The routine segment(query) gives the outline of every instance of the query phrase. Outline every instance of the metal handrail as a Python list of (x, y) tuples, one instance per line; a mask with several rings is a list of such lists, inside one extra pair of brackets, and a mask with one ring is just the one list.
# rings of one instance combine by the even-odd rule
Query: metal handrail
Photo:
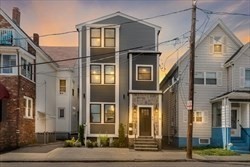
[(249, 138), (250, 136), (243, 126), (239, 123), (239, 119), (238, 122), (239, 125), (246, 134)]

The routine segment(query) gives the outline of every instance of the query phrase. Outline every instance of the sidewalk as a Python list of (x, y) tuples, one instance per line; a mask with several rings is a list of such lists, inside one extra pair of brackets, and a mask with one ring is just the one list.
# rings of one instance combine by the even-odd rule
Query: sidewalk
[[(25, 151), (21, 151), (16, 150), (8, 153), (0, 154), (0, 162), (152, 162), (156, 161), (161, 162), (174, 162), (195, 161), (210, 162), (208, 161), (219, 162), (250, 162), (250, 154), (246, 154), (238, 156), (201, 156), (193, 153), (193, 159), (191, 160), (186, 159), (186, 152), (182, 151), (170, 150), (164, 150), (157, 152), (152, 152), (136, 151), (132, 149), (124, 148), (87, 148), (83, 147), (79, 148), (65, 148), (61, 147), (53, 149), (53, 150), (46, 153), (40, 153), (35, 150), (39, 150), (39, 147), (27, 147)], [(49, 147), (48, 145), (44, 147)]]

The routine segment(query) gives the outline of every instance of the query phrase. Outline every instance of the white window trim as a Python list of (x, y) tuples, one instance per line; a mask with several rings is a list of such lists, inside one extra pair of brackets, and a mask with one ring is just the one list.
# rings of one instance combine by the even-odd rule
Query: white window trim
[[(34, 77), (35, 79), (34, 74), (34, 70), (35, 66), (31, 65), (34, 64), (29, 60), (28, 60), (24, 57), (20, 57), (20, 61), (19, 62), (21, 62), (22, 58), (26, 61), (27, 64), (30, 63), (32, 68), (31, 71), (31, 78), (33, 79), (31, 79), (26, 76), (22, 74), (22, 64), (20, 63), (20, 68), (19, 66), (21, 76), (22, 76), (31, 81), (34, 82)], [(27, 68), (25, 72), (27, 73)]]
[[(193, 115), (194, 118), (193, 122), (196, 123), (204, 123), (204, 112), (202, 111), (194, 111), (194, 117)], [(202, 121), (200, 122), (196, 121), (196, 113), (199, 112), (201, 113)]]
[[(219, 70), (218, 72), (212, 71), (208, 71), (204, 72), (200, 71), (195, 71), (198, 72), (205, 74), (204, 75), (204, 79), (203, 77), (204, 83), (205, 84), (194, 84), (197, 86), (222, 86), (218, 84), (218, 76), (220, 72)], [(216, 84), (207, 84), (206, 81), (207, 77), (207, 73), (215, 73), (216, 75), (215, 80), (216, 78)]]
[[(0, 69), (0, 75), (17, 75), (18, 73), (17, 67), (18, 63), (17, 58), (18, 58), (17, 54), (9, 53), (1, 53), (0, 59), (2, 60), (0, 62), (3, 63), (3, 55), (16, 56), (16, 67), (12, 67), (13, 69), (13, 73), (3, 73), (3, 68), (1, 68)], [(1, 67), (2, 67), (2, 64), (0, 64)]]
[[(117, 33), (118, 29), (116, 29), (120, 27), (120, 25), (108, 24), (92, 24), (90, 25), (86, 25), (89, 30), (93, 28), (97, 28), (101, 29), (101, 46), (96, 46), (98, 47), (92, 46), (91, 47), (91, 42), (89, 43), (89, 47), (92, 48), (114, 48), (118, 47), (116, 45), (117, 44), (116, 42), (117, 40), (116, 39), (120, 37), (118, 37), (119, 33), (118, 32)], [(113, 28), (115, 30), (115, 46), (113, 47), (105, 47), (104, 40), (104, 29), (107, 29), (105, 28), (110, 29), (108, 28)], [(91, 38), (91, 34), (90, 33), (89, 38)], [(90, 30), (89, 32), (91, 32)]]
[[(61, 119), (65, 119), (65, 108), (63, 107), (58, 107), (58, 117), (57, 118), (61, 120)], [(64, 111), (64, 117), (60, 117), (60, 110), (63, 109)]]
[[(136, 65), (136, 81), (153, 81), (153, 65), (137, 64)], [(150, 67), (151, 69), (151, 80), (139, 80), (138, 77), (138, 68), (141, 67)]]
[[(33, 99), (29, 97), (25, 96), (24, 97), (24, 98), (26, 102), (25, 110), (25, 114), (24, 118), (33, 119)], [(28, 103), (29, 99), (31, 102), (31, 110), (30, 108), (31, 112), (30, 110), (31, 114), (30, 116), (28, 116)]]
[(243, 80), (244, 84), (244, 88), (250, 88), (250, 83), (248, 86), (246, 82), (247, 81), (246, 78), (246, 71), (249, 70), (250, 72), (250, 68), (245, 68), (244, 71), (244, 82)]
[[(67, 82), (68, 84), (67, 79), (63, 78), (59, 78), (58, 81), (58, 94), (61, 95), (67, 95), (67, 89), (68, 91), (67, 86)], [(60, 92), (60, 80), (65, 80), (66, 82), (66, 87), (65, 85), (66, 89), (64, 93), (62, 93)]]
[[(225, 36), (221, 35), (213, 35), (215, 36), (210, 36), (209, 41), (210, 39), (209, 43), (210, 41), (210, 48), (212, 48), (212, 51), (210, 51), (211, 53), (216, 55), (220, 55), (224, 53), (224, 51), (225, 43), (224, 45), (225, 40)], [(214, 45), (216, 45), (217, 44), (221, 45), (221, 52), (215, 52)], [(214, 38), (217, 36), (222, 38), (218, 41), (217, 42)]]
[[(210, 144), (210, 138), (199, 138), (199, 143), (200, 145), (204, 145), (202, 144), (206, 145)], [(208, 140), (208, 143), (201, 143), (200, 141), (203, 140)]]
[[(116, 103), (114, 102), (90, 102), (89, 107), (91, 110), (90, 105), (93, 104), (97, 104), (101, 106), (100, 110), (101, 108), (100, 114), (101, 120), (100, 122), (96, 122), (96, 123), (95, 122), (91, 122), (90, 119), (91, 111), (89, 111), (90, 114), (88, 118), (89, 119), (89, 123), (92, 124), (105, 124), (105, 125), (108, 124), (115, 124), (113, 125), (117, 124), (116, 121), (116, 117), (118, 116), (117, 113), (118, 113), (116, 109), (117, 109), (116, 107)], [(105, 123), (105, 105), (110, 105), (108, 104), (113, 105), (115, 105), (115, 113), (114, 118), (115, 116), (115, 122), (111, 123), (107, 123), (107, 122)]]
[[(117, 64), (113, 63), (91, 63), (90, 66), (95, 65), (101, 66), (101, 76), (100, 80), (101, 78), (101, 83), (91, 83), (91, 67), (90, 70), (89, 74), (90, 76), (90, 83), (88, 84), (93, 85), (116, 85), (116, 80), (117, 75), (116, 72), (117, 74), (116, 68)], [(105, 66), (114, 66), (114, 81), (115, 83), (105, 83)]]

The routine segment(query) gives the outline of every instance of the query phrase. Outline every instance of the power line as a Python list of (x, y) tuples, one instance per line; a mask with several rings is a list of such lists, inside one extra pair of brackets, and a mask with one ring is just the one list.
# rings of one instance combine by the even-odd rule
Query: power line
[(237, 13), (225, 12), (215, 12), (210, 10), (204, 9), (198, 7), (196, 8), (203, 12), (207, 14), (212, 15), (212, 14), (215, 15), (228, 15), (243, 16), (250, 16), (250, 14), (241, 13)]

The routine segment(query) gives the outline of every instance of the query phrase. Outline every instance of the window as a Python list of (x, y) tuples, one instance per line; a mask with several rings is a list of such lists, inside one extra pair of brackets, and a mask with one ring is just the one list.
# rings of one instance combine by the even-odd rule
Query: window
[(5, 45), (9, 46), (13, 44), (13, 30), (11, 29), (0, 29), (0, 45)]
[(23, 58), (21, 58), (21, 74), (26, 77), (30, 79), (31, 81), (32, 79), (32, 67), (31, 63), (30, 63)]
[(142, 81), (152, 81), (152, 66), (137, 66), (137, 80)]
[(25, 95), (24, 99), (24, 103), (25, 113), (25, 117), (28, 118), (33, 118), (33, 99), (29, 97), (26, 97)]
[(16, 55), (0, 55), (0, 66), (4, 68), (2, 68), (0, 69), (0, 73), (12, 74), (16, 73), (17, 66), (16, 68), (15, 66), (17, 65), (16, 60)]
[(99, 28), (91, 28), (90, 31), (91, 39), (90, 43), (91, 41), (91, 47), (101, 47), (101, 29)]
[(246, 69), (245, 70), (245, 87), (250, 87), (250, 68)]
[(59, 108), (58, 111), (58, 118), (64, 118), (65, 116), (65, 109), (63, 108)]
[(115, 105), (111, 104), (105, 104), (104, 107), (104, 122), (107, 123), (115, 123)]
[(72, 96), (74, 96), (74, 89), (72, 89)]
[(203, 113), (201, 112), (196, 111), (195, 113), (194, 111), (194, 116), (193, 121), (197, 123), (199, 123), (203, 122)]
[(221, 36), (213, 36), (215, 37), (210, 37), (210, 41), (211, 53), (215, 53), (219, 54), (217, 53), (222, 53), (223, 49), (223, 45), (222, 45), (224, 42), (224, 38)]
[(209, 85), (216, 85), (217, 84), (216, 80), (217, 82), (216, 77), (216, 72), (206, 72), (206, 84)]
[(115, 82), (115, 66), (113, 65), (105, 65), (104, 68), (104, 74), (105, 72), (104, 76), (105, 74), (104, 79), (104, 83), (107, 84), (114, 84)]
[(92, 84), (101, 84), (101, 66), (99, 65), (91, 65), (90, 67), (90, 71), (91, 77), (90, 75), (91, 80), (90, 78)]
[(217, 85), (217, 73), (215, 72), (195, 72), (194, 81), (195, 84), (200, 85)]
[(212, 106), (212, 126), (215, 127), (221, 127), (221, 114), (222, 106), (222, 102), (216, 102), (218, 103), (213, 103)]
[(113, 28), (105, 28), (104, 31), (104, 46), (107, 47), (115, 47), (115, 29)]
[(204, 82), (204, 73), (202, 72), (195, 72), (195, 77), (194, 75), (195, 79), (194, 77), (194, 83), (197, 84), (202, 84), (203, 86)]
[(93, 123), (101, 123), (101, 105), (99, 104), (91, 104), (90, 107), (90, 122)]
[(66, 92), (66, 80), (62, 79), (60, 79), (59, 82), (59, 93), (61, 94), (65, 94)]
[(199, 138), (199, 144), (210, 144), (210, 139), (204, 138)]

